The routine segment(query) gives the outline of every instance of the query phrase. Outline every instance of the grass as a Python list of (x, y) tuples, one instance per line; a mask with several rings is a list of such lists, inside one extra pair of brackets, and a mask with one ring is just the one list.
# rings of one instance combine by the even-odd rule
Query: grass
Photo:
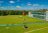
[[(3, 24), (1, 25), (6, 24), (12, 24), (12, 26), (7, 25), (5, 26), (0, 26), (0, 33), (22, 33), (26, 32), (31, 33), (48, 33), (48, 28), (46, 28), (44, 29), (31, 32), (27, 32), (30, 31), (42, 28), (47, 27), (48, 27), (48, 22), (45, 21), (40, 19), (32, 18), (31, 18), (27, 16), (20, 17), (18, 17), (23, 15), (9, 15), (7, 16), (0, 16), (0, 25)], [(24, 21), (25, 25), (29, 26), (28, 27), (28, 29), (24, 29), (24, 24), (23, 23)], [(25, 18), (25, 22), (24, 20)], [(15, 27), (14, 25), (15, 23)]]
[[(29, 23), (25, 24), (28, 26), (28, 29), (24, 29), (23, 25), (19, 25), (13, 26), (0, 26), (0, 33), (22, 33), (34, 30), (46, 27), (48, 27), (48, 23), (44, 23), (38, 24), (27, 24)], [(46, 28), (44, 29), (31, 32), (29, 33), (48, 33), (48, 28)], [(10, 28), (7, 28), (8, 27)]]
[[(15, 24), (24, 22), (24, 18), (25, 20), (25, 22), (46, 22), (39, 19), (33, 18), (28, 17), (28, 16), (16, 15), (9, 15), (7, 16), (0, 16), (0, 24)], [(20, 17), (21, 16), (23, 17)]]

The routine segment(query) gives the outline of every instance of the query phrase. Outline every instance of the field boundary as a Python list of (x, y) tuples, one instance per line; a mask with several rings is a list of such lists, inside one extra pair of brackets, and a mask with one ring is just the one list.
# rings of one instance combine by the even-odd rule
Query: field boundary
[(48, 28), (48, 27), (44, 27), (44, 28), (37, 29), (25, 32), (23, 33), (29, 33), (34, 31), (41, 30), (47, 28)]

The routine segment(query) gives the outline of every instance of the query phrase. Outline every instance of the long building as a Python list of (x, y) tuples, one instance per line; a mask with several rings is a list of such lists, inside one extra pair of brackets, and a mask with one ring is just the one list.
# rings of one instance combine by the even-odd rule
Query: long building
[(48, 11), (47, 10), (45, 11), (32, 11), (32, 16), (36, 18), (48, 21)]

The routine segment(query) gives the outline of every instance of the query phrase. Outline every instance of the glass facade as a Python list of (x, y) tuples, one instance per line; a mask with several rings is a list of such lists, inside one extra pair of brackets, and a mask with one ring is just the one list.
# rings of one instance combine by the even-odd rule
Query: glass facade
[(35, 17), (41, 19), (45, 19), (46, 15), (46, 12), (37, 11), (33, 11), (32, 13), (34, 18)]

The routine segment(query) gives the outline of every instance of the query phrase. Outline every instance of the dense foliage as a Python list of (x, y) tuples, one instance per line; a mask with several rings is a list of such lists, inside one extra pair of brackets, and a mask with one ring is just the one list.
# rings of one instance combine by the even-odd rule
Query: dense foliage
[[(33, 14), (42, 14), (43, 12), (43, 15), (45, 11), (46, 13), (47, 9), (41, 9), (39, 10), (0, 10), (0, 16), (11, 15), (22, 15), (24, 11), (26, 15), (27, 15), (29, 11)], [(42, 13), (40, 13), (40, 12), (41, 12)]]
[(22, 15), (22, 14), (24, 11), (26, 15), (28, 12), (29, 11), (21, 10), (0, 10), (0, 16), (11, 15)]

